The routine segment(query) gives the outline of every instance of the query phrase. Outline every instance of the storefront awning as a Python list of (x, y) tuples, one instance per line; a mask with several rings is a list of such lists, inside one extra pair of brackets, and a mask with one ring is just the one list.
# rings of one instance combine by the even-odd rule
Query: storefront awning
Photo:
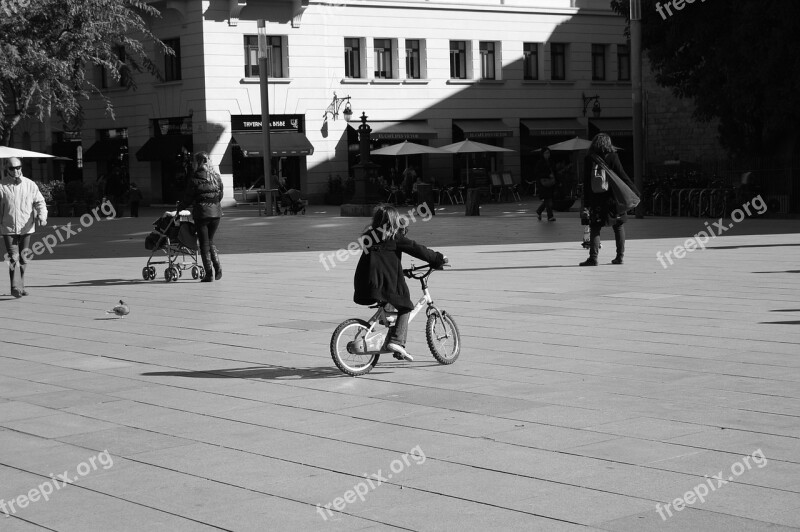
[(528, 136), (539, 136), (558, 137), (562, 136), (571, 137), (585, 137), (587, 128), (576, 119), (572, 118), (548, 118), (546, 119), (521, 119), (520, 122), (524, 130), (527, 130)]
[(454, 120), (453, 124), (461, 130), (466, 138), (507, 137), (513, 136), (513, 129), (505, 124), (502, 120), (496, 119), (490, 119), (488, 120)]
[(178, 155), (181, 154), (183, 149), (190, 153), (192, 152), (192, 136), (188, 135), (162, 135), (164, 136), (152, 137), (136, 152), (136, 157), (138, 161), (150, 161), (175, 160)]
[(118, 159), (121, 154), (127, 152), (127, 139), (123, 138), (115, 138), (111, 139), (103, 139), (96, 142), (83, 154), (83, 161), (109, 161)]
[[(270, 133), (270, 149), (273, 156), (305, 156), (314, 154), (314, 147), (303, 133), (295, 132), (281, 132), (279, 133)], [(233, 139), (243, 151), (246, 157), (259, 157), (263, 156), (263, 142), (261, 133), (253, 132), (237, 132), (233, 134)]]
[[(416, 121), (403, 121), (369, 122), (371, 130), (370, 136), (372, 140), (398, 140), (431, 139), (439, 137), (437, 132), (424, 121)], [(347, 126), (356, 131), (359, 127), (357, 123), (352, 123)]]
[(607, 133), (610, 137), (633, 136), (633, 122), (632, 118), (594, 118), (589, 120), (590, 130), (594, 134), (601, 132)]

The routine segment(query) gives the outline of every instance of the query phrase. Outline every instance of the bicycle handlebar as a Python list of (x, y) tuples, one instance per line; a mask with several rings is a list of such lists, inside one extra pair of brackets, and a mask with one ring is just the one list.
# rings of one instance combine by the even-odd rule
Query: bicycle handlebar
[[(442, 268), (435, 268), (429, 264), (425, 264), (423, 265), (405, 269), (402, 270), (405, 277), (410, 278), (417, 279), (421, 279), (426, 277), (430, 275), (434, 270), (438, 269), (442, 269), (445, 267), (450, 267), (450, 263), (446, 262), (442, 265)], [(414, 274), (420, 270), (428, 270), (423, 274)]]

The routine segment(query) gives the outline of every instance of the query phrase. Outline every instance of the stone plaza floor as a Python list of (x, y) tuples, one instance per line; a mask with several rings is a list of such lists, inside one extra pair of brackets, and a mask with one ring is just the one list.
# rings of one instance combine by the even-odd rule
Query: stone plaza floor
[[(411, 323), (409, 347), (414, 363), (383, 357), (369, 375), (349, 378), (334, 366), (329, 351), (331, 332), (346, 317), (368, 318), (370, 311), (351, 302), (356, 256), (334, 254), (355, 240), (368, 219), (338, 217), (339, 207), (309, 206), (308, 215), (261, 217), (251, 205), (227, 210), (217, 237), (225, 273), (222, 281), (201, 285), (186, 275), (176, 282), (141, 279), (149, 254), (143, 242), (160, 210), (144, 209), (140, 217), (98, 221), (58, 218), (36, 232), (34, 243), (56, 233), (64, 240), (35, 257), (26, 274), (29, 296), (16, 300), (0, 285), (0, 531), (157, 531), (456, 530), (757, 531), (800, 530), (800, 221), (766, 217), (724, 221), (725, 232), (691, 251), (687, 238), (715, 229), (714, 220), (667, 218), (631, 219), (624, 265), (609, 265), (615, 253), (611, 228), (604, 229), (599, 267), (577, 267), (586, 257), (577, 213), (557, 213), (557, 222), (536, 221), (533, 201), (487, 205), (479, 217), (464, 217), (463, 206), (444, 206), (431, 220), (412, 223), (409, 236), (448, 255), (453, 268), (432, 275), (429, 288), (438, 305), (453, 314), (461, 331), (461, 356), (452, 366), (439, 365), (428, 352), (421, 318)], [(132, 308), (122, 320), (105, 312), (122, 299)], [(670, 250), (672, 263), (658, 261)], [(420, 285), (409, 283), (414, 300)]]

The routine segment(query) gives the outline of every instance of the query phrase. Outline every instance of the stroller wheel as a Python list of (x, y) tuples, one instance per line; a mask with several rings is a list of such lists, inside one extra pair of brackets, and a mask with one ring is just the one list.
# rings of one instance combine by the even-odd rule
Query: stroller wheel
[(199, 277), (205, 277), (205, 268), (203, 267), (199, 267)]
[(197, 279), (200, 277), (200, 271), (199, 267), (195, 266), (192, 266), (191, 271), (192, 278), (196, 280)]
[(142, 276), (144, 280), (149, 280), (150, 276), (150, 271), (148, 267), (144, 267), (142, 270)]
[(149, 270), (149, 278), (150, 280), (154, 280), (156, 277), (156, 271), (155, 267), (151, 266), (150, 266), (148, 270)]

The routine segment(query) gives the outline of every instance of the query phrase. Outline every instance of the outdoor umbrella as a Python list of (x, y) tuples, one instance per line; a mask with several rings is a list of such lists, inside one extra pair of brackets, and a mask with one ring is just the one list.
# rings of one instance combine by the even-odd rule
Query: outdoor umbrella
[[(466, 140), (441, 147), (440, 149), (453, 154), (472, 153), (495, 152), (513, 152), (513, 150), (469, 140)], [(469, 180), (469, 156), (466, 159), (466, 169), (467, 177)]]
[(440, 148), (432, 147), (407, 141), (403, 141), (402, 143), (395, 144), (371, 151), (370, 155), (383, 155), (394, 156), (423, 154), (436, 153), (448, 153)]
[(591, 145), (591, 142), (592, 141), (576, 137), (571, 139), (548, 146), (549, 149), (553, 151), (579, 151), (588, 149)]
[(4, 146), (0, 146), (0, 158), (10, 158), (14, 157), (23, 158), (50, 158), (54, 157), (53, 155), (25, 150)]

